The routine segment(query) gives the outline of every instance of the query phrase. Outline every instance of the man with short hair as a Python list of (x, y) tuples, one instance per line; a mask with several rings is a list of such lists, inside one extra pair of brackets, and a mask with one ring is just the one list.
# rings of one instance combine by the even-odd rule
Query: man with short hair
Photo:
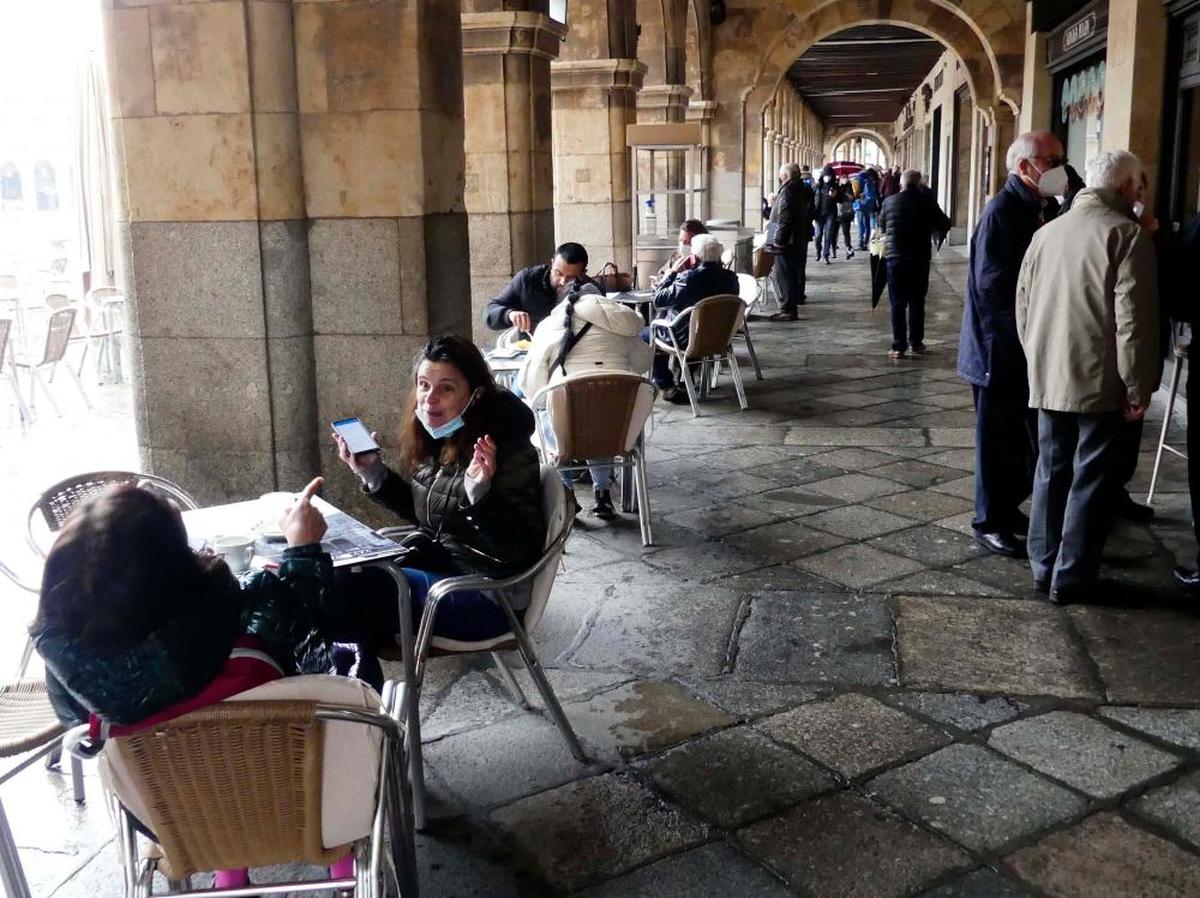
[(770, 316), (771, 320), (797, 321), (798, 317), (798, 306), (806, 302), (806, 275), (807, 247), (812, 235), (813, 205), (813, 192), (802, 180), (800, 167), (795, 163), (786, 163), (780, 167), (778, 177), (781, 185), (773, 203), (767, 227), (767, 241), (763, 249), (774, 255), (774, 276), (779, 296), (780, 310)]
[(1027, 358), (1030, 406), (1038, 410), (1039, 451), (1030, 519), (1028, 551), (1035, 586), (1057, 604), (1089, 600), (1096, 588), (1102, 550), (1114, 517), (1114, 502), (1120, 486), (1120, 433), (1124, 422), (1143, 417), (1158, 383), (1158, 272), (1152, 237), (1139, 225), (1134, 209), (1144, 194), (1141, 161), (1127, 151), (1106, 151), (1087, 166), (1086, 187), (1077, 197), (1070, 214), (1048, 224), (1035, 234), (1020, 269), (1016, 295), (1016, 328)]
[(599, 287), (587, 276), (588, 256), (586, 249), (578, 243), (568, 242), (558, 246), (550, 263), (530, 266), (518, 272), (500, 295), (489, 302), (485, 310), (485, 322), (491, 330), (502, 331), (514, 326), (529, 335), (563, 297), (587, 284)]
[(1029, 390), (1025, 356), (1017, 336), (1015, 310), (1017, 279), (1026, 251), (1038, 228), (1049, 218), (1048, 203), (1065, 181), (1065, 160), (1061, 142), (1050, 132), (1029, 132), (1019, 135), (1007, 151), (1008, 180), (986, 206), (972, 233), (967, 291), (960, 335), (957, 374), (972, 386), (976, 418), (975, 459), (975, 516), (972, 524), (977, 542), (991, 553), (1014, 558), (1025, 558), (1025, 548), (1016, 535), (1026, 533), (1028, 521), (1018, 507), (1031, 494), (1037, 455), (1037, 413), (1028, 407)]
[(901, 191), (884, 201), (879, 220), (879, 230), (887, 236), (887, 279), (893, 336), (889, 358), (902, 359), (911, 346), (914, 355), (921, 356), (925, 353), (924, 336), (925, 302), (928, 286), (934, 234), (947, 232), (952, 224), (930, 191), (922, 189), (920, 172), (910, 169), (901, 175)]
[(700, 262), (691, 249), (693, 237), (709, 233), (704, 223), (697, 219), (687, 219), (681, 225), (678, 237), (679, 242), (676, 250), (657, 272), (656, 277), (660, 279), (664, 278), (672, 271), (678, 273), (695, 268)]
[[(654, 307), (666, 313), (663, 317), (673, 319), (702, 300), (717, 295), (739, 295), (739, 286), (736, 273), (724, 267), (722, 262), (723, 246), (714, 236), (706, 234), (693, 238), (692, 246), (701, 263), (695, 268), (681, 273), (672, 272), (657, 288), (654, 297)], [(676, 386), (670, 368), (670, 358), (664, 353), (656, 351), (652, 367), (652, 379), (662, 392), (664, 398), (677, 404), (687, 404), (689, 400), (686, 391)], [(684, 322), (672, 327), (677, 344), (682, 348), (688, 344), (688, 324)], [(654, 336), (649, 327), (642, 330), (642, 338), (653, 345)], [(659, 336), (669, 340), (660, 330)]]

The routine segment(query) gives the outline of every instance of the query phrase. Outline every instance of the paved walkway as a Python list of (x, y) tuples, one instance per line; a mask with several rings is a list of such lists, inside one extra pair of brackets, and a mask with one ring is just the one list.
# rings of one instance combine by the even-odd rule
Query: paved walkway
[[(631, 518), (612, 526), (581, 519), (537, 640), (560, 696), (597, 763), (578, 766), (544, 716), (518, 711), (483, 662), (435, 662), (422, 702), (435, 815), (420, 847), (425, 895), (505, 896), (579, 893), (588, 896), (1069, 896), (1200, 895), (1200, 619), (1168, 589), (1172, 555), (1194, 556), (1181, 463), (1170, 458), (1154, 527), (1120, 527), (1108, 549), (1109, 573), (1131, 585), (1130, 607), (1055, 608), (1035, 596), (1025, 564), (984, 555), (969, 538), (973, 426), (970, 393), (952, 374), (966, 264), (947, 250), (933, 276), (926, 359), (889, 362), (886, 312), (867, 315), (865, 256), (815, 268), (803, 321), (754, 328), (768, 380), (749, 384), (751, 411), (738, 412), (725, 384), (696, 421), (687, 410), (667, 407), (650, 439), (656, 546), (643, 550)], [(41, 895), (116, 895), (117, 882), (99, 804), (61, 811), (65, 788), (56, 776), (34, 771), (6, 802)]]

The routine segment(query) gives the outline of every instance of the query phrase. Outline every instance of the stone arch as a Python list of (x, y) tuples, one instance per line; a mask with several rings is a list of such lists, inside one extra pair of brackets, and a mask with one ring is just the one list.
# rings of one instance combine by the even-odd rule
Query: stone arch
[(863, 127), (851, 127), (838, 130), (827, 137), (823, 149), (825, 158), (832, 158), (834, 152), (838, 146), (848, 140), (858, 137), (863, 137), (874, 141), (885, 153), (889, 163), (895, 158), (895, 150), (893, 141), (886, 137), (879, 130)]
[(637, 0), (638, 48), (638, 58), (647, 68), (645, 79), (646, 84), (685, 84), (687, 75), (686, 67), (687, 7), (689, 0)]
[(707, 12), (707, 0), (688, 0), (686, 12), (685, 35), (685, 83), (692, 91), (692, 101), (705, 101), (711, 99), (711, 25)]
[[(847, 28), (867, 24), (894, 24), (908, 27), (937, 39), (961, 59), (975, 104), (989, 121), (996, 121), (998, 112), (1010, 120), (1020, 97), (1024, 40), (1024, 8), (1019, 0), (817, 0), (789, 0), (781, 3), (742, 8), (732, 13), (724, 26), (714, 31), (714, 62), (720, 78), (714, 82), (719, 106), (714, 155), (714, 214), (734, 215), (757, 208), (758, 200), (753, 196), (761, 177), (761, 115), (793, 62), (818, 40)], [(732, 196), (733, 172), (741, 171), (741, 201)], [(726, 78), (726, 69), (736, 70), (742, 77)], [(719, 179), (717, 167), (726, 169)]]

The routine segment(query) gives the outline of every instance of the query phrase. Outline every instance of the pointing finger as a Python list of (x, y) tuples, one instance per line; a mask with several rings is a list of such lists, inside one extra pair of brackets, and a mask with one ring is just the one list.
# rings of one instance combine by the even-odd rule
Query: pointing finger
[(304, 489), (299, 498), (299, 503), (306, 503), (310, 501), (313, 496), (317, 493), (323, 485), (323, 477), (318, 476), (311, 481)]

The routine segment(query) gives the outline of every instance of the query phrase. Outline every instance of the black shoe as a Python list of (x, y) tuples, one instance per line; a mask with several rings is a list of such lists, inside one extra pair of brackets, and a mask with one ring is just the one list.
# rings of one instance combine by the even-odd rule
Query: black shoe
[(663, 394), (663, 398), (670, 403), (678, 405), (690, 405), (690, 399), (685, 388), (676, 387), (671, 390)]
[(774, 321), (798, 321), (798, 313), (794, 308), (792, 310), (781, 310), (769, 316), (767, 320)]
[(595, 492), (595, 501), (593, 506), (590, 510), (590, 515), (603, 520), (613, 520), (616, 516), (616, 512), (611, 499), (611, 495), (609, 490)]
[(1051, 582), (1048, 580), (1043, 580), (1035, 578), (1033, 582), (1035, 592), (1039, 594), (1049, 596), (1051, 592)]
[(1135, 600), (1133, 604), (1137, 604), (1135, 595), (1131, 594), (1129, 588), (1109, 579), (1098, 579), (1093, 581), (1060, 586), (1051, 589), (1049, 595), (1050, 602), (1057, 605), (1087, 604), (1092, 605), (1129, 605), (1131, 598)]
[(1173, 572), (1174, 578), (1178, 586), (1187, 591), (1200, 591), (1200, 570), (1193, 570), (1182, 567), (1176, 567)]
[(1131, 498), (1128, 493), (1124, 492), (1117, 502), (1115, 512), (1117, 518), (1136, 523), (1149, 523), (1155, 518), (1155, 512), (1152, 507), (1138, 503)]
[(1011, 533), (1001, 532), (984, 533), (976, 531), (975, 541), (992, 554), (1018, 559), (1023, 559), (1027, 557), (1025, 546)]
[(830, 265), (831, 261), (829, 257), (824, 258), (824, 262), (826, 265)]
[(848, 250), (846, 254), (846, 258), (848, 259), (853, 258), (855, 254), (853, 250)]
[(924, 356), (926, 352), (926, 348), (924, 344), (918, 343), (913, 343), (911, 347), (911, 351), (914, 356)]

